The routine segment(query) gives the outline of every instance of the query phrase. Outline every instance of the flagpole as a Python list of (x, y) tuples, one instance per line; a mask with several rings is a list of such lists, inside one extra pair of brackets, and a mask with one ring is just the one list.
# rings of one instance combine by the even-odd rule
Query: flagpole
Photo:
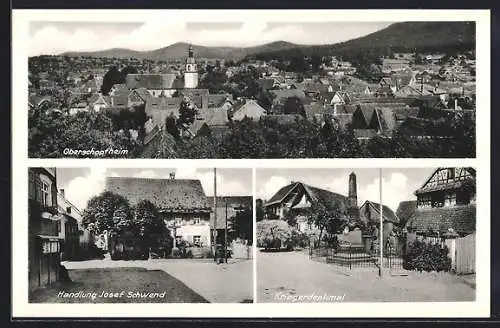
[(214, 224), (213, 239), (213, 243), (214, 247), (213, 250), (214, 254), (214, 258), (215, 258), (216, 252), (216, 248), (217, 240), (216, 242), (217, 234), (217, 185), (216, 172), (216, 168), (214, 168), (214, 195), (213, 202), (214, 206), (213, 210), (214, 216)]
[(383, 273), (383, 249), (384, 245), (383, 238), (383, 207), (382, 203), (383, 199), (382, 194), (382, 169), (379, 169), (379, 180), (380, 206), (380, 212), (379, 233), (379, 246), (380, 252), (379, 250), (380, 256), (379, 273), (379, 277), (382, 277)]

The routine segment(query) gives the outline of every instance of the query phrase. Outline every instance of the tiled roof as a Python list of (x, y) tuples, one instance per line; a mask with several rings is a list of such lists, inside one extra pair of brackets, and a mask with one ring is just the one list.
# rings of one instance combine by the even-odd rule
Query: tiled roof
[[(393, 222), (391, 223), (398, 224), (399, 220), (397, 216), (392, 209), (385, 205), (383, 205), (382, 208), (383, 213), (384, 221)], [(374, 211), (380, 214), (380, 204), (378, 203), (367, 200), (362, 206), (362, 207), (366, 206), (370, 206)], [(379, 218), (380, 216), (376, 217)]]
[(441, 233), (447, 232), (450, 228), (456, 231), (460, 235), (468, 235), (476, 230), (476, 205), (458, 205), (450, 207), (432, 208), (422, 209), (424, 208), (417, 208), (415, 212), (415, 218), (409, 227), (413, 230), (424, 233), (431, 229), (436, 232), (438, 231)]
[(328, 111), (322, 103), (310, 103), (312, 104), (304, 105), (304, 109), (306, 113), (306, 116), (308, 120), (312, 120), (314, 116), (317, 119), (322, 119), (324, 114), (328, 112)]
[(245, 104), (244, 104), (233, 112), (233, 116), (232, 117), (233, 120), (241, 120), (245, 118), (246, 117), (254, 119), (258, 119), (262, 116), (266, 115), (266, 110), (259, 105), (256, 101), (252, 100), (247, 100)]
[(369, 125), (375, 112), (376, 106), (375, 104), (367, 103), (357, 104), (358, 110), (362, 113), (365, 120), (367, 126)]
[(401, 227), (405, 227), (407, 223), (412, 222), (415, 217), (416, 208), (417, 204), (417, 201), (403, 201), (399, 203), (399, 205), (396, 214), (399, 219), (399, 226)]
[(348, 197), (326, 190), (308, 185), (304, 183), (300, 182), (294, 182), (290, 184), (279, 189), (276, 194), (272, 196), (270, 200), (265, 203), (264, 206), (268, 206), (274, 204), (282, 202), (289, 193), (297, 188), (303, 188), (309, 197), (311, 203), (319, 203), (329, 208), (334, 205), (338, 205), (341, 211), (346, 210), (348, 206)]
[(132, 205), (136, 204), (140, 201), (145, 199), (150, 201), (162, 210), (172, 212), (181, 211), (206, 211), (210, 210), (210, 205), (199, 180), (175, 179), (156, 179), (142, 178), (120, 177), (106, 177), (106, 190), (119, 194), (127, 198)]
[(126, 83), (127, 87), (131, 89), (144, 88), (150, 90), (175, 89), (174, 82), (177, 77), (175, 74), (128, 74), (126, 77)]
[(287, 98), (292, 97), (297, 97), (301, 99), (307, 98), (304, 92), (300, 90), (296, 89), (287, 89), (285, 90), (270, 90), (270, 92), (274, 95), (275, 95), (277, 101), (281, 101)]
[(182, 98), (178, 97), (150, 97), (146, 103), (145, 110), (147, 115), (152, 115), (154, 111), (159, 111), (166, 112), (166, 116), (173, 114), (177, 117), (182, 100)]
[(215, 107), (219, 107), (223, 106), (227, 99), (230, 98), (230, 95), (226, 94), (209, 94), (208, 97), (208, 107), (211, 108)]
[(321, 83), (306, 83), (305, 86), (305, 92), (321, 93), (325, 93), (328, 92), (328, 85), (325, 85)]

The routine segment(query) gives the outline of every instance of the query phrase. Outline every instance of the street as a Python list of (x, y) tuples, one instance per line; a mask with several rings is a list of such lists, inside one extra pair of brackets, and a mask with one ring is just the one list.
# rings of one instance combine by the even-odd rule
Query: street
[(320, 263), (309, 259), (308, 255), (298, 252), (287, 252), (271, 253), (259, 252), (257, 258), (257, 302), (310, 301), (307, 296), (314, 295), (323, 297), (315, 300), (327, 299), (331, 301), (356, 302), (380, 302), (423, 301), (473, 301), (475, 297), (475, 289), (458, 277), (447, 273), (426, 273), (406, 272), (406, 276), (393, 276), (388, 272), (379, 279), (377, 268), (355, 268), (341, 271), (332, 264)]
[[(167, 302), (182, 303), (186, 302), (199, 303), (212, 302), (221, 303), (230, 303), (249, 302), (253, 299), (252, 260), (231, 260), (226, 264), (216, 265), (212, 259), (180, 259), (133, 261), (113, 261), (107, 259), (62, 263), (68, 270), (72, 283), (58, 284), (52, 287), (39, 290), (30, 297), (32, 302), (82, 302)], [(119, 293), (125, 291), (117, 297), (98, 297), (103, 293)], [(81, 291), (83, 295), (77, 295), (73, 297), (61, 295), (61, 291), (69, 293), (76, 293)], [(165, 295), (148, 295), (142, 298), (140, 292), (165, 293)], [(97, 297), (93, 300), (85, 293), (97, 293)]]

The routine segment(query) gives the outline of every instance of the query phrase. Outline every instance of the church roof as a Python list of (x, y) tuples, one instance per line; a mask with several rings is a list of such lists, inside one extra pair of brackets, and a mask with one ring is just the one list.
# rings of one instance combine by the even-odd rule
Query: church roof
[(126, 77), (126, 84), (129, 89), (145, 88), (151, 90), (174, 89), (180, 87), (176, 74), (170, 74), (128, 74)]

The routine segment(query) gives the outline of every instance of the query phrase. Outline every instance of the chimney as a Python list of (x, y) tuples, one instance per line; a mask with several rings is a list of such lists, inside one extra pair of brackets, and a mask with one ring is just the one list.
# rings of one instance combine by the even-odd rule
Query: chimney
[(62, 196), (65, 197), (65, 190), (64, 189), (60, 189), (59, 191)]

